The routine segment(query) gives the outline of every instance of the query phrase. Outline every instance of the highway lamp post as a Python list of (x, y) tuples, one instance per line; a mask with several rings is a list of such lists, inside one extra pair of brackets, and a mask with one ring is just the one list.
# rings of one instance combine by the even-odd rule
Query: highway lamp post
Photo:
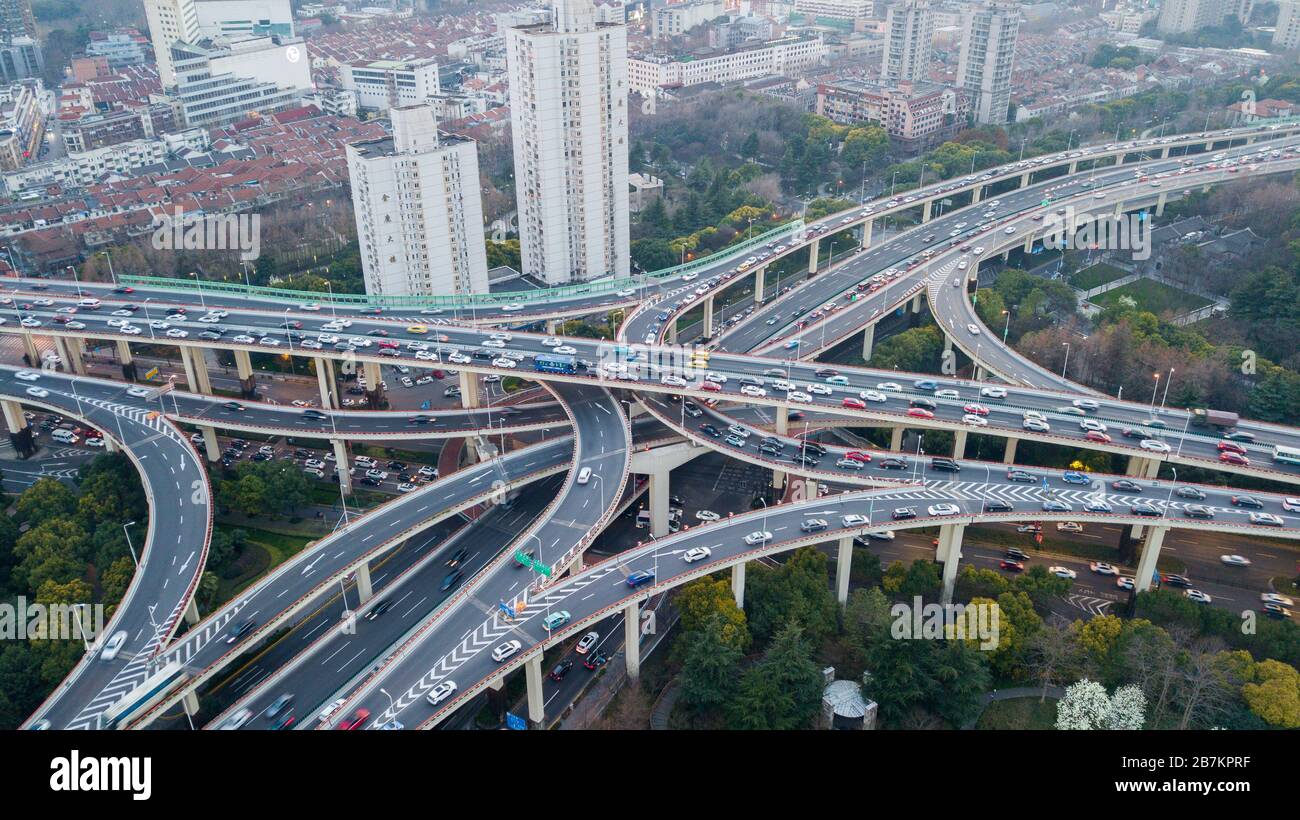
[(326, 283), (330, 301), (331, 311), (333, 319), (337, 320), (337, 309), (332, 292), (332, 284), (327, 278)]
[(152, 297), (147, 297), (143, 303), (143, 308), (145, 312), (146, 322), (149, 326), (151, 339), (156, 340), (156, 336), (148, 308), (148, 304)]
[[(340, 497), (343, 513), (343, 520), (345, 527), (349, 522), (349, 515), (346, 502), (346, 496), (343, 489), (342, 479), (340, 475), (343, 465), (336, 462), (335, 468), (340, 492)], [(338, 441), (338, 433), (335, 418), (332, 411), (329, 416), (332, 431), (334, 435), (334, 439)], [(324, 361), (318, 360), (318, 366)]]
[(84, 649), (88, 654), (91, 650), (91, 646), (86, 636), (85, 627), (81, 619), (81, 610), (89, 605), (83, 603), (73, 604), (72, 608), (75, 615), (79, 633), (83, 641)]
[(340, 578), (339, 580), (342, 599), (344, 608), (343, 611), (344, 618), (351, 612), (347, 599), (346, 593), (345, 578)]
[(1067, 342), (1062, 343), (1065, 348), (1065, 356), (1061, 375), (1063, 379), (1066, 377), (1066, 370), (1068, 366), (1068, 361), (1070, 349), (1070, 343)]
[(1024, 149), (1028, 138), (1022, 138), (1020, 142), (1020, 148), (1019, 161), (1023, 161)]
[(128, 545), (130, 551), (137, 570), (139, 569), (139, 561), (130, 538), (128, 528), (138, 522), (134, 521), (134, 520), (123, 524), (123, 529)]
[(914, 483), (921, 483), (924, 477), (924, 473), (921, 460), (923, 455), (923, 433), (918, 433), (917, 452), (915, 466), (913, 472), (913, 479)]
[(1179, 445), (1175, 455), (1181, 455), (1181, 450), (1185, 441), (1192, 416), (1190, 412), (1187, 414), (1184, 427), (1179, 439)]
[(1009, 326), (1011, 315), (1011, 311), (1003, 309), (1002, 313), (1006, 318), (1004, 329), (1004, 333), (1002, 338), (1004, 346), (1006, 345), (1009, 331)]
[(865, 159), (863, 163), (862, 180), (859, 201), (861, 205), (866, 202), (865, 193), (865, 186), (868, 162)]
[(1176, 368), (1171, 367), (1167, 378), (1161, 400), (1161, 410), (1164, 410), (1170, 385)]
[(1156, 373), (1152, 375), (1154, 379), (1153, 392), (1150, 407), (1150, 417), (1155, 418), (1155, 400), (1159, 388), (1160, 374)]
[(78, 273), (76, 267), (72, 265), (67, 266), (71, 270), (74, 280), (74, 284), (79, 298), (83, 296), (80, 286)]
[(189, 275), (195, 279), (198, 290), (200, 296), (201, 306), (206, 313), (207, 310), (201, 282), (201, 278), (196, 270), (190, 273)]
[(388, 697), (390, 704), (389, 714), (395, 717), (397, 712), (395, 702), (392, 696), (382, 686), (378, 690), (383, 694)]

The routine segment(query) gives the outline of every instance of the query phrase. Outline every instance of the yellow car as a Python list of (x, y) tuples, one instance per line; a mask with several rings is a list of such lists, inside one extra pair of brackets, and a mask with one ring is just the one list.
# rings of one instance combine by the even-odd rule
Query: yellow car
[(406, 332), (413, 334), (426, 334), (428, 331), (428, 327), (423, 325), (411, 325), (406, 328)]

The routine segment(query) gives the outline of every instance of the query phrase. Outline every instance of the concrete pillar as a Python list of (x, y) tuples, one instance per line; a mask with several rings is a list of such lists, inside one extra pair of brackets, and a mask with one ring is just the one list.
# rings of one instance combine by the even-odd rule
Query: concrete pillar
[(900, 451), (902, 446), (904, 431), (904, 427), (900, 425), (892, 427), (891, 433), (890, 450), (896, 452)]
[(1008, 437), (1005, 441), (1003, 464), (1011, 464), (1015, 463), (1017, 445), (1019, 440), (1014, 437)]
[(667, 330), (666, 338), (668, 344), (677, 344), (678, 333), (677, 326), (677, 322), (675, 318), (670, 318)]
[(384, 393), (382, 385), (382, 372), (379, 364), (372, 362), (365, 362), (363, 371), (368, 385), (367, 398), (371, 409), (381, 409), (385, 402)]
[(815, 274), (817, 270), (819, 248), (820, 242), (819, 238), (814, 238), (809, 244), (809, 264), (808, 271), (809, 275)]
[(922, 224), (928, 223), (932, 217), (932, 210), (933, 200), (926, 200), (923, 205), (922, 210)]
[(331, 439), (336, 459), (336, 469), (342, 491), (349, 495), (352, 491), (349, 456), (345, 442), (340, 439)]
[(64, 337), (60, 336), (51, 336), (52, 340), (54, 344), (55, 352), (62, 361), (66, 371), (71, 372), (72, 368), (71, 355)]
[(669, 472), (665, 470), (649, 474), (649, 498), (651, 517), (651, 533), (655, 538), (663, 537), (669, 534), (669, 505), (670, 489)]
[(478, 436), (470, 436), (465, 438), (464, 450), (466, 466), (473, 465), (479, 461)]
[(20, 403), (6, 400), (0, 403), (10, 435), (10, 440), (20, 458), (26, 458), (35, 453), (36, 449), (35, 441), (30, 428), (27, 423)]
[(1029, 186), (1031, 180), (1032, 172), (1027, 171), (1021, 174), (1019, 185), (1021, 188)]
[(461, 369), (458, 376), (461, 395), (461, 404), (464, 409), (473, 409), (479, 407), (479, 381), (477, 375)]
[[(788, 436), (789, 424), (789, 408), (785, 405), (778, 405), (775, 409), (775, 431), (777, 436), (784, 437)], [(786, 472), (779, 470), (773, 470), (772, 477), (772, 487), (779, 490), (784, 488), (786, 479)]]
[(951, 335), (945, 333), (944, 338), (944, 350), (945, 354), (950, 354), (952, 350), (953, 346)]
[(355, 574), (356, 582), (356, 586), (359, 597), (360, 604), (364, 604), (370, 600), (373, 596), (373, 590), (368, 563), (360, 565), (357, 569)]
[(529, 720), (534, 728), (540, 728), (545, 720), (542, 668), (542, 654), (538, 653), (528, 660), (525, 665), (526, 682), (527, 686), (528, 714)]
[(737, 607), (743, 609), (744, 605), (745, 583), (745, 574), (746, 562), (741, 562), (732, 566), (732, 578), (731, 583), (733, 594)]
[(201, 425), (199, 429), (202, 435), (204, 443), (205, 455), (210, 462), (219, 462), (221, 459), (221, 450), (219, 445), (215, 428), (210, 425)]
[(1116, 219), (1122, 217), (1124, 210), (1123, 201), (1115, 202), (1114, 215)]
[(1073, 175), (1077, 172), (1078, 164), (1078, 160), (1074, 160), (1069, 163), (1067, 175)]
[(980, 201), (983, 185), (976, 185), (972, 190), (972, 199), (971, 203), (972, 205), (976, 204)]
[(326, 410), (339, 409), (340, 405), (338, 400), (336, 384), (333, 377), (333, 367), (329, 359), (321, 357), (314, 360), (321, 400), (321, 407)]
[(711, 295), (704, 300), (703, 309), (703, 329), (702, 333), (705, 338), (712, 338), (714, 331), (714, 297)]
[(1156, 570), (1160, 550), (1168, 527), (1150, 527), (1147, 532), (1139, 559), (1135, 580), (1135, 589), (1140, 592), (1149, 590), (1152, 577)]
[(639, 647), (640, 641), (640, 624), (639, 607), (637, 601), (631, 601), (624, 610), (624, 620), (625, 638), (624, 651), (627, 675), (630, 681), (635, 682), (639, 677), (640, 653)]
[(816, 499), (818, 496), (818, 484), (815, 479), (805, 478), (804, 483), (804, 499)]
[(1028, 254), (1032, 249), (1034, 241), (1034, 237), (1032, 232), (1026, 235), (1025, 242), (1022, 249), (1024, 253)]
[(1155, 479), (1158, 474), (1160, 465), (1160, 460), (1153, 458), (1143, 460), (1145, 461), (1142, 467), (1141, 476), (1146, 479)]
[(103, 439), (106, 452), (110, 454), (121, 452), (121, 448), (117, 443), (115, 439), (107, 435), (103, 435)]
[(943, 571), (943, 584), (941, 602), (949, 605), (952, 601), (962, 544), (965, 524), (954, 524), (941, 527), (941, 534), (947, 529), (946, 548)]
[(853, 536), (844, 536), (839, 539), (837, 551), (836, 581), (837, 599), (841, 605), (845, 604), (848, 598), (853, 546)]
[(966, 444), (968, 432), (964, 429), (959, 429), (954, 432), (954, 440), (953, 459), (960, 459), (964, 457), (964, 451)]
[(765, 298), (765, 280), (766, 266), (761, 266), (755, 271), (754, 284), (753, 286), (755, 303), (762, 303)]
[[(254, 398), (256, 393), (256, 385), (249, 351), (244, 349), (237, 349), (233, 351), (238, 376), (241, 386), (241, 397), (248, 399)], [(325, 362), (329, 383), (333, 385), (333, 371), (332, 364), (327, 359), (317, 359), (317, 368), (319, 372), (321, 362)], [(322, 408), (339, 407), (336, 396), (333, 404), (322, 403)]]
[(913, 298), (911, 304), (911, 312), (918, 315), (921, 311), (924, 297), (924, 292), (918, 292)]
[(558, 319), (547, 319), (545, 325), (547, 335), (557, 335), (562, 324), (562, 320)]
[(138, 381), (139, 377), (137, 369), (134, 363), (132, 351), (128, 340), (117, 340), (115, 344), (117, 356), (122, 369), (124, 379), (130, 382)]
[(207, 395), (214, 395), (212, 389), (205, 360), (201, 349), (184, 346), (179, 347), (188, 385), (191, 391)]
[(33, 335), (30, 333), (23, 333), (24, 352), (28, 360), (28, 366), (33, 367), (39, 367), (41, 363), (39, 351), (35, 342)]
[(873, 231), (874, 219), (869, 219), (863, 224), (862, 233), (862, 239), (860, 247), (864, 249), (871, 245)]
[(184, 618), (187, 623), (192, 626), (196, 624), (200, 621), (200, 614), (195, 599), (191, 597), (186, 606), (184, 613)]
[(79, 375), (86, 375), (87, 369), (85, 362), (86, 344), (84, 339), (73, 337), (66, 339), (71, 357), (71, 367), (73, 372)]
[(1161, 150), (1161, 159), (1167, 159), (1170, 155), (1170, 146), (1166, 145)]
[(1009, 261), (1009, 249), (1004, 251), (1001, 255), (1002, 261), (1005, 263)]
[(862, 356), (864, 363), (869, 362), (873, 352), (874, 340), (874, 333), (875, 325), (871, 324), (864, 329), (863, 336)]
[(1167, 199), (1168, 193), (1163, 191), (1158, 195), (1155, 213), (1156, 216), (1161, 216), (1163, 214)]

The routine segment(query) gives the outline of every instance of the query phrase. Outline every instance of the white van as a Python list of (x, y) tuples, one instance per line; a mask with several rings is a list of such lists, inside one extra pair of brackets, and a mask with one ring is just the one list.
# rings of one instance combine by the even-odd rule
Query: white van
[(101, 306), (101, 302), (99, 299), (91, 297), (86, 297), (78, 300), (78, 307), (93, 310), (97, 309)]
[(635, 524), (636, 528), (646, 528), (650, 526), (651, 520), (651, 514), (649, 510), (642, 509), (638, 511)]
[(75, 444), (79, 443), (79, 439), (72, 431), (60, 428), (51, 431), (51, 437), (56, 441), (67, 444)]
[(579, 472), (576, 480), (578, 484), (583, 485), (587, 484), (590, 480), (592, 473), (592, 469), (589, 467), (583, 467)]

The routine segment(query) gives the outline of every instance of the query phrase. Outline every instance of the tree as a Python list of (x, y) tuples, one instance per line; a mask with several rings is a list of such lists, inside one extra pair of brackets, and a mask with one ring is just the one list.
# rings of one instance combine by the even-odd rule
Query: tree
[(1033, 634), (1026, 648), (1026, 655), (1031, 678), (1037, 681), (1041, 686), (1040, 703), (1045, 701), (1048, 687), (1061, 684), (1071, 676), (1072, 670), (1077, 666), (1077, 654), (1071, 631), (1054, 620)]
[(704, 578), (684, 586), (673, 601), (679, 614), (681, 627), (687, 633), (702, 633), (717, 618), (722, 639), (730, 645), (741, 651), (747, 650), (751, 640), (745, 611), (737, 606), (729, 582), (723, 578)]
[(740, 729), (763, 730), (789, 730), (809, 728), (820, 707), (823, 685), (821, 672), (813, 661), (811, 645), (805, 640), (803, 629), (795, 623), (788, 623), (777, 634), (761, 660), (742, 675), (738, 693), (732, 703), (732, 727)]
[(1142, 728), (1145, 722), (1146, 699), (1140, 688), (1134, 685), (1126, 685), (1117, 689), (1111, 698), (1110, 708), (1107, 718), (1107, 724), (1105, 728), (1113, 730), (1138, 730)]
[(1269, 659), (1256, 664), (1251, 671), (1252, 680), (1242, 686), (1241, 692), (1252, 713), (1256, 714), (1271, 726), (1290, 729), (1300, 728), (1300, 675), (1295, 668), (1281, 662)]
[(714, 612), (709, 617), (702, 630), (686, 632), (681, 641), (684, 645), (682, 669), (679, 676), (682, 700), (698, 712), (708, 712), (719, 709), (731, 703), (737, 689), (743, 655), (728, 631), (734, 632), (734, 628), (720, 613)]
[(47, 478), (40, 478), (21, 494), (16, 505), (18, 521), (35, 526), (51, 518), (70, 517), (76, 510), (77, 500), (75, 495), (69, 487), (55, 479)]
[(810, 641), (819, 643), (837, 630), (839, 608), (831, 591), (827, 555), (809, 547), (794, 551), (787, 561), (775, 569), (759, 566), (751, 568), (747, 583), (746, 610), (752, 635), (759, 641), (771, 637), (784, 625), (794, 622), (801, 624)]
[(741, 156), (751, 161), (757, 159), (760, 147), (760, 141), (757, 131), (751, 131), (745, 140), (741, 147)]
[(1066, 689), (1065, 695), (1058, 701), (1056, 728), (1061, 730), (1124, 729), (1139, 729), (1144, 725), (1146, 700), (1140, 689), (1135, 686), (1127, 686), (1116, 692), (1116, 698), (1108, 696), (1104, 687), (1099, 683), (1084, 678)]

